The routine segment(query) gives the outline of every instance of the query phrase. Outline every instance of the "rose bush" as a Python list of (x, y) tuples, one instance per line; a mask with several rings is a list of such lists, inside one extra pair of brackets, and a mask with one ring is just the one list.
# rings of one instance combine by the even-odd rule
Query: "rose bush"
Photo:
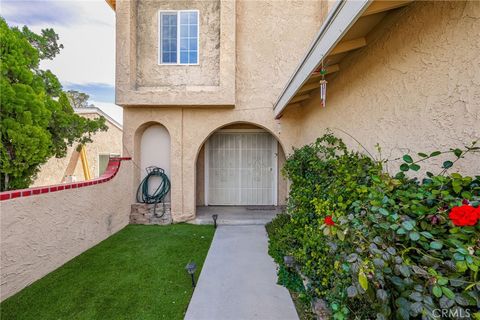
[(475, 208), (472, 206), (464, 204), (464, 205), (452, 208), (451, 213), (450, 211), (449, 217), (452, 221), (455, 226), (475, 226), (480, 218), (480, 208)]
[(332, 226), (336, 224), (334, 222), (332, 216), (327, 216), (324, 221), (327, 226)]
[[(480, 282), (478, 272), (480, 264), (480, 227), (478, 222), (480, 207), (480, 176), (465, 177), (458, 173), (448, 173), (455, 162), (470, 154), (477, 157), (478, 148), (473, 144), (463, 149), (454, 149), (443, 152), (436, 151), (429, 154), (419, 153), (415, 161), (411, 155), (403, 155), (399, 173), (392, 176), (383, 169), (388, 162), (348, 150), (343, 142), (331, 134), (326, 134), (314, 143), (295, 150), (287, 160), (284, 172), (291, 182), (287, 213), (279, 217), (268, 226), (270, 239), (269, 252), (279, 265), (284, 284), (288, 275), (293, 279), (309, 279), (300, 291), (311, 299), (320, 298), (328, 303), (334, 319), (435, 319), (435, 309), (448, 309), (457, 314), (469, 312), (472, 317), (480, 318)], [(441, 155), (455, 158), (444, 162), (438, 174), (427, 173), (419, 179), (422, 162)], [(294, 256), (297, 268), (288, 270), (283, 264), (284, 255)], [(416, 172), (417, 177), (408, 177), (408, 171)]]

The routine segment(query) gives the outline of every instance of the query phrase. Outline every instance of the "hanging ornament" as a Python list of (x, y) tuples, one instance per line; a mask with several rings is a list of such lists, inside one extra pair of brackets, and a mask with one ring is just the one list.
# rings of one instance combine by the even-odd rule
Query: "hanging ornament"
[(326, 69), (324, 68), (323, 61), (322, 62), (322, 66), (320, 72), (320, 73), (322, 76), (322, 78), (319, 83), (320, 85), (320, 100), (322, 107), (326, 108), (326, 89), (327, 81), (325, 80), (325, 76), (327, 73)]
[(322, 107), (326, 108), (326, 89), (327, 81), (323, 79), (319, 81), (320, 85), (320, 98)]

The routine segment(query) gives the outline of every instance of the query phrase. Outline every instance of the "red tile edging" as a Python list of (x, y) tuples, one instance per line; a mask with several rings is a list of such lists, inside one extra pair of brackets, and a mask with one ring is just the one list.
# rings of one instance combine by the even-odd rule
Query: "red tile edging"
[(67, 183), (57, 185), (37, 187), (18, 190), (14, 190), (2, 192), (0, 192), (0, 201), (9, 200), (21, 197), (25, 197), (35, 195), (48, 193), (65, 190), (84, 187), (94, 185), (100, 184), (111, 180), (118, 172), (120, 167), (120, 162), (130, 160), (132, 159), (129, 157), (118, 157), (114, 158), (110, 158), (107, 168), (103, 175), (98, 178), (86, 181)]

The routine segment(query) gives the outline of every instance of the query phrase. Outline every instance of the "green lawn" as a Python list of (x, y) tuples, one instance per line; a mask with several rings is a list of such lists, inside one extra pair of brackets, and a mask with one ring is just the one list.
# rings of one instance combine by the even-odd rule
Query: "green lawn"
[(214, 227), (180, 224), (167, 226), (147, 226), (131, 225), (92, 248), (0, 304), (1, 320), (14, 319), (143, 319), (183, 319), (187, 307), (192, 294), (191, 281), (184, 268), (190, 260), (196, 261), (198, 267), (196, 277), (198, 277), (214, 233)]

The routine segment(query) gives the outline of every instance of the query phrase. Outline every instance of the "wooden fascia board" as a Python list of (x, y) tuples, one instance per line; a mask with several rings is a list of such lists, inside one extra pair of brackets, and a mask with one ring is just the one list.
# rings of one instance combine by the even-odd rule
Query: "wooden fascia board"
[(358, 49), (362, 47), (366, 46), (367, 42), (365, 37), (360, 37), (362, 38), (352, 39), (354, 40), (343, 41), (336, 45), (334, 49), (331, 51), (329, 55), (333, 55), (342, 53)]
[(378, 13), (395, 9), (405, 6), (414, 1), (412, 0), (404, 1), (406, 0), (402, 1), (374, 1), (368, 8), (364, 13), (363, 16), (366, 16)]
[(332, 9), (316, 37), (307, 54), (297, 68), (274, 105), (274, 117), (278, 119), (289, 102), (317, 68), (321, 62), (337, 44), (351, 27), (368, 7), (371, 3), (371, 0), (363, 0), (353, 1), (339, 0)]

